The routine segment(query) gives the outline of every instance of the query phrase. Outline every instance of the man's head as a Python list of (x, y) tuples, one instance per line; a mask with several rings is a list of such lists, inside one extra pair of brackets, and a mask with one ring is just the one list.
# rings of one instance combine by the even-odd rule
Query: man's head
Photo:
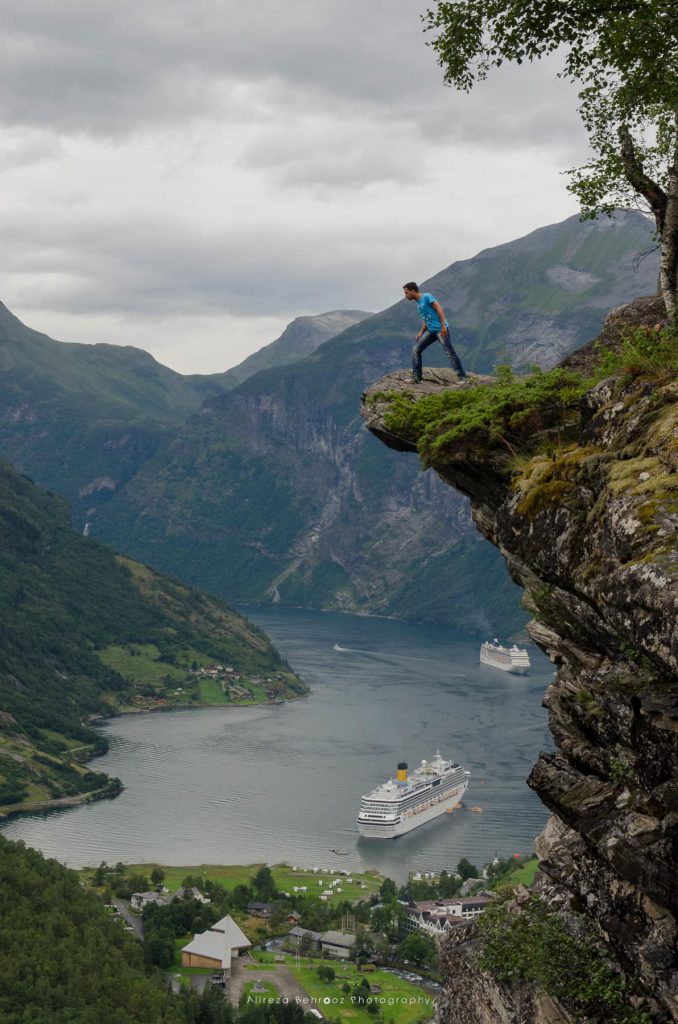
[(410, 301), (420, 298), (419, 286), (414, 282), (412, 281), (407, 283), (403, 286), (404, 294), (405, 298)]

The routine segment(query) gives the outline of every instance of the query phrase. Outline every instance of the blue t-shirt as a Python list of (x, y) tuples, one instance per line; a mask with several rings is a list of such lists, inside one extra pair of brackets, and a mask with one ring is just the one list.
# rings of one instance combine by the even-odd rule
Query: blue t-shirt
[[(417, 302), (418, 309), (429, 331), (436, 333), (441, 330), (441, 326), (440, 317), (433, 307), (433, 302), (439, 301), (430, 293), (422, 293), (421, 297)], [(446, 321), (445, 326), (448, 326)]]

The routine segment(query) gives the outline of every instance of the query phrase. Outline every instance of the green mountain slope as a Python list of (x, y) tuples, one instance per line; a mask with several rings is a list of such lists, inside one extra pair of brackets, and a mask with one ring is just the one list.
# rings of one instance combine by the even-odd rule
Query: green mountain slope
[[(82, 761), (106, 749), (105, 740), (86, 723), (88, 719), (120, 710), (250, 701), (304, 693), (304, 686), (282, 661), (263, 635), (223, 603), (120, 557), (96, 542), (82, 538), (70, 527), (68, 507), (64, 500), (42, 491), (5, 463), (0, 463), (0, 809), (24, 809), (44, 801), (77, 799), (91, 793), (115, 793), (118, 788), (102, 775), (82, 768)], [(238, 686), (247, 696), (200, 674), (201, 666), (218, 663), (240, 675)]]
[[(236, 600), (277, 600), (293, 605), (366, 611), (455, 624), (481, 630), (510, 631), (526, 620), (518, 608), (518, 591), (510, 581), (499, 555), (477, 537), (466, 502), (420, 471), (415, 459), (385, 456), (363, 429), (357, 414), (362, 389), (373, 380), (409, 363), (412, 339), (419, 326), (415, 307), (402, 301), (320, 346), (310, 357), (289, 366), (261, 372), (227, 394), (208, 401), (116, 496), (93, 524), (94, 531), (135, 556)], [(498, 362), (551, 364), (596, 334), (609, 308), (656, 287), (656, 257), (645, 260), (634, 270), (634, 258), (651, 246), (651, 226), (642, 215), (628, 212), (611, 221), (581, 223), (575, 217), (448, 267), (425, 285), (439, 296), (451, 320), (455, 342), (470, 370), (487, 372)], [(444, 595), (434, 583), (440, 559), (455, 567)], [(426, 362), (441, 365), (441, 355), (428, 351)]]
[(281, 336), (273, 342), (247, 357), (244, 361), (221, 376), (219, 380), (229, 387), (234, 387), (260, 371), (286, 365), (312, 354), (320, 345), (339, 334), (354, 324), (362, 321), (373, 314), (362, 311), (350, 310), (337, 310), (313, 316), (298, 317), (288, 325)]
[(161, 365), (146, 352), (130, 347), (60, 343), (25, 326), (0, 302), (0, 453), (44, 485), (66, 496), (73, 503), (76, 519), (83, 522), (87, 509), (100, 505), (151, 456), (171, 430), (180, 425), (205, 399), (224, 390), (217, 378), (183, 376)]
[(127, 934), (97, 896), (84, 890), (76, 873), (20, 843), (11, 843), (0, 836), (0, 1018), (4, 1024), (103, 1024), (187, 1024), (197, 1018), (188, 1012), (187, 1000), (173, 997), (160, 972), (147, 973), (141, 943)]

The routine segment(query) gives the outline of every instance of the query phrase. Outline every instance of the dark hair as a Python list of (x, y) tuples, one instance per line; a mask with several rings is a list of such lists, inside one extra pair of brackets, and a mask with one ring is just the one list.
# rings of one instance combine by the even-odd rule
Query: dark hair
[(418, 284), (412, 281), (403, 285), (403, 289), (410, 291), (418, 292), (419, 290)]

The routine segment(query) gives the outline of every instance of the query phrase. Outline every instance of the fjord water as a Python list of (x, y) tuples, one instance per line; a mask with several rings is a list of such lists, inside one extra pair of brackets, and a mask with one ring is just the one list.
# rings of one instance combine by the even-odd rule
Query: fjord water
[[(453, 868), (462, 855), (479, 864), (498, 854), (528, 853), (548, 814), (524, 782), (540, 750), (551, 748), (541, 701), (554, 669), (540, 651), (529, 646), (533, 669), (528, 677), (517, 677), (479, 664), (479, 641), (443, 628), (364, 617), (251, 607), (247, 612), (313, 690), (309, 698), (283, 705), (132, 715), (105, 724), (111, 750), (91, 766), (121, 778), (126, 789), (118, 798), (58, 812), (10, 819), (1, 828), (7, 838), (20, 839), (71, 866), (122, 861), (176, 864), (281, 862), (358, 869), (373, 867), (401, 881), (412, 870)], [(360, 839), (354, 822), (361, 795), (394, 772), (397, 761), (404, 758), (412, 768), (437, 750), (472, 771), (463, 807), (391, 842)]]

